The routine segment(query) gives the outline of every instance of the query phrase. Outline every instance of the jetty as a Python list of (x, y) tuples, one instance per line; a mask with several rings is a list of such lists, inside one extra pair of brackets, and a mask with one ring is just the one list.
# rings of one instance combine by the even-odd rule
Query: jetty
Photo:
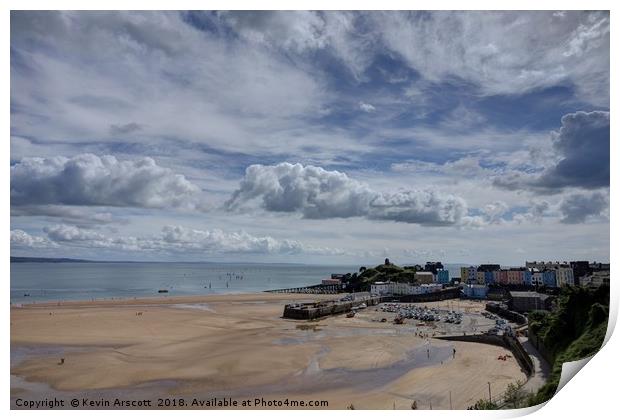
[(265, 292), (272, 293), (299, 294), (334, 294), (343, 293), (342, 286), (335, 284), (319, 284), (315, 285), (301, 287), (268, 290)]

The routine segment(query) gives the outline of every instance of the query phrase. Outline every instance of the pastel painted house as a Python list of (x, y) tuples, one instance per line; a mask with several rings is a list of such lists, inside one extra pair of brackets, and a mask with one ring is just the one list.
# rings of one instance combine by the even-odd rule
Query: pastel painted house
[(477, 268), (473, 266), (468, 266), (470, 267), (462, 267), (461, 270), (461, 282), (464, 283), (475, 283), (477, 280)]
[(542, 280), (544, 285), (548, 287), (557, 287), (556, 278), (556, 272), (553, 270), (547, 270), (542, 272)]
[(440, 269), (442, 270), (437, 270), (436, 279), (437, 283), (442, 284), (449, 284), (450, 282), (450, 275), (448, 270)]
[(463, 286), (463, 293), (467, 298), (478, 299), (482, 299), (486, 298), (488, 293), (489, 287), (485, 285), (475, 284), (468, 284)]

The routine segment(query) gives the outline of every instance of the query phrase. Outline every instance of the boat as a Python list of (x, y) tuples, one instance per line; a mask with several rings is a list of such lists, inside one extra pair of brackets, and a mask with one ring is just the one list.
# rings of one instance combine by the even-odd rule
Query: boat
[(348, 312), (346, 315), (347, 318), (353, 318), (355, 316), (355, 312)]
[(168, 290), (166, 289), (160, 289), (159, 288), (158, 293), (168, 293)]

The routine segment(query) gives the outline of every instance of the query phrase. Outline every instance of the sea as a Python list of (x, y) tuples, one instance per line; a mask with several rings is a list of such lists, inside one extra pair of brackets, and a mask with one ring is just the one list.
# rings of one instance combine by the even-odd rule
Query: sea
[[(334, 266), (283, 264), (217, 263), (119, 262), (83, 262), (79, 263), (69, 262), (52, 263), (48, 262), (21, 262), (11, 264), (10, 294), (11, 304), (58, 301), (115, 299), (158, 296), (181, 296), (261, 292), (270, 290), (314, 285), (336, 273), (356, 272), (360, 266)], [(461, 265), (451, 265), (445, 265), (451, 276), (459, 277)], [(162, 289), (169, 290), (165, 295), (157, 292)]]

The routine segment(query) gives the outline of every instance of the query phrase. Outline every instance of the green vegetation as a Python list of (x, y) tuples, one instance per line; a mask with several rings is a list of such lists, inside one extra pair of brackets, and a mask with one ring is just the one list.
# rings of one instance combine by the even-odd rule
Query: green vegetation
[(388, 282), (386, 281), (405, 283), (414, 282), (414, 276), (417, 270), (413, 267), (406, 267), (404, 268), (391, 263), (387, 264), (382, 264), (372, 268), (360, 267), (360, 273), (354, 273), (346, 278), (350, 283), (351, 290), (360, 291), (365, 291), (370, 290), (370, 284), (379, 281)]
[(467, 409), (478, 410), (495, 410), (499, 409), (499, 406), (495, 403), (484, 399), (480, 399), (474, 404), (475, 405), (470, 407)]
[(523, 388), (524, 382), (520, 381), (515, 382), (517, 383), (510, 383), (502, 397), (508, 408), (514, 408), (512, 409), (521, 408), (526, 406), (526, 396), (529, 396)]
[(529, 398), (528, 405), (537, 405), (549, 400), (554, 394), (557, 388), (561, 374), (562, 364), (566, 362), (578, 360), (595, 354), (601, 347), (606, 333), (609, 310), (609, 287), (602, 286), (596, 289), (592, 289), (577, 287), (564, 288), (561, 292), (555, 309), (551, 313), (535, 312), (529, 314), (530, 331), (538, 337), (552, 366), (552, 371), (548, 382), (534, 395)]
[(532, 395), (531, 393), (527, 393), (523, 387), (525, 382), (519, 381), (508, 385), (506, 390), (497, 401), (490, 401), (486, 399), (480, 399), (472, 406), (467, 409), (480, 410), (487, 410), (508, 409), (523, 408), (528, 406), (528, 400)]

